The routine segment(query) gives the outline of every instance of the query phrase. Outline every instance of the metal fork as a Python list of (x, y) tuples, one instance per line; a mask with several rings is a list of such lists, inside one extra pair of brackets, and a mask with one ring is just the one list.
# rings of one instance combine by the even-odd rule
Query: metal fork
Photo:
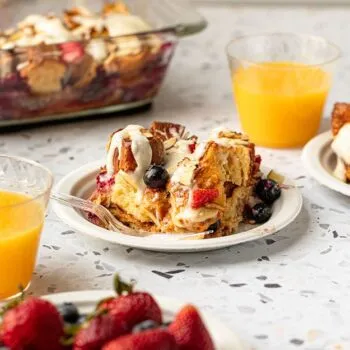
[(89, 212), (95, 215), (100, 219), (103, 226), (109, 230), (128, 235), (132, 236), (143, 237), (169, 239), (175, 240), (194, 239), (203, 237), (214, 232), (210, 230), (198, 233), (191, 232), (178, 234), (180, 233), (169, 234), (171, 233), (164, 234), (160, 233), (153, 233), (145, 231), (141, 231), (133, 229), (127, 226), (120, 221), (114, 216), (111, 213), (108, 209), (103, 206), (81, 198), (65, 194), (59, 193), (51, 193), (50, 198), (65, 206)]

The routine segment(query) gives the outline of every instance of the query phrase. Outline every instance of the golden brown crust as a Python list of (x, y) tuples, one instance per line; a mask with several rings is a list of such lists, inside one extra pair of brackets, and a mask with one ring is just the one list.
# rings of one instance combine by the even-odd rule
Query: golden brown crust
[(61, 52), (58, 46), (56, 45), (49, 45), (42, 43), (35, 46), (30, 47), (26, 48), (21, 48), (21, 50), (18, 50), (26, 54), (27, 58), (30, 63), (34, 63), (38, 64), (45, 60), (50, 59), (56, 59), (56, 60), (61, 56)]
[[(125, 137), (122, 141), (121, 153), (118, 158), (119, 158), (118, 167), (115, 168), (118, 169), (122, 170), (126, 172), (132, 172), (136, 169), (137, 165), (136, 161), (133, 154), (131, 146), (132, 144), (130, 139), (126, 138)], [(118, 151), (117, 149), (116, 152)]]
[(166, 122), (154, 121), (151, 125), (149, 129), (151, 133), (159, 138), (164, 141), (171, 138), (175, 137), (181, 139), (185, 135), (186, 127), (180, 124)]
[(22, 69), (20, 73), (22, 77), (27, 78), (28, 84), (33, 92), (39, 94), (48, 94), (57, 92), (62, 90), (61, 82), (66, 72), (66, 68), (65, 65), (55, 60), (50, 59), (42, 61), (40, 64), (32, 63), (30, 64), (23, 69)]
[(156, 137), (148, 137), (149, 142), (152, 149), (152, 161), (151, 159), (152, 164), (161, 164), (164, 162), (165, 152), (163, 141)]
[(332, 113), (332, 132), (335, 137), (344, 124), (349, 123), (350, 123), (350, 104), (348, 103), (335, 103)]
[(98, 64), (95, 61), (91, 55), (85, 54), (82, 60), (78, 64), (70, 65), (70, 79), (69, 81), (72, 86), (76, 88), (82, 88), (90, 84), (92, 80), (96, 77)]
[(345, 164), (346, 174), (346, 176), (345, 174), (348, 183), (350, 183), (350, 164)]

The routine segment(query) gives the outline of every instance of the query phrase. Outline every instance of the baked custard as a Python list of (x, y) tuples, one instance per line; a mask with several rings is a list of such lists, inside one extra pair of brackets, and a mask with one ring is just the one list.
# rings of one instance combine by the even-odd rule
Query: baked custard
[[(101, 169), (97, 177), (96, 189), (90, 199), (94, 202), (107, 207), (119, 220), (133, 228), (146, 231), (171, 233), (213, 231), (213, 235), (220, 236), (234, 233), (245, 218), (244, 214), (248, 212), (248, 217), (259, 223), (267, 221), (271, 215), (270, 204), (280, 196), (280, 190), (274, 180), (261, 180), (260, 165), (261, 158), (255, 154), (255, 147), (245, 135), (223, 128), (214, 129), (206, 141), (201, 141), (179, 124), (159, 122), (154, 122), (148, 129), (137, 125), (130, 125), (113, 133), (110, 137), (107, 147), (106, 164)], [(261, 204), (255, 197), (255, 188), (259, 188), (259, 193), (269, 199)]]
[(16, 27), (0, 32), (0, 97), (1, 107), (0, 119), (17, 119), (36, 118), (44, 115), (63, 114), (126, 103), (131, 103), (144, 100), (151, 100), (159, 90), (176, 44), (176, 39), (172, 32), (154, 32), (149, 23), (134, 14), (121, 2), (112, 3), (106, 2), (103, 10), (95, 13), (83, 7), (76, 7), (66, 10), (61, 16), (53, 14), (42, 15), (33, 14), (20, 21)]

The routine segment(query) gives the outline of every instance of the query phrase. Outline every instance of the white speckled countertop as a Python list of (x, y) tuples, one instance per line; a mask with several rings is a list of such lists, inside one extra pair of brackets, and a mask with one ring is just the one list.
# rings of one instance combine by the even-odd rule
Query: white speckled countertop
[[(35, 295), (66, 291), (110, 288), (113, 272), (118, 271), (137, 280), (140, 287), (158, 294), (190, 301), (215, 314), (229, 325), (253, 349), (285, 350), (290, 349), (318, 350), (323, 349), (350, 349), (350, 238), (349, 199), (322, 187), (308, 177), (300, 162), (300, 150), (278, 151), (262, 149), (264, 164), (282, 171), (295, 180), (303, 192), (305, 205), (298, 219), (282, 232), (265, 239), (214, 252), (198, 254), (170, 254), (146, 252), (106, 244), (85, 237), (71, 230), (50, 211), (41, 243), (39, 259), (31, 289)], [(201, 8), (211, 25), (204, 33), (184, 40), (180, 44), (169, 75), (152, 111), (130, 117), (122, 117), (44, 127), (0, 135), (0, 151), (28, 157), (40, 162), (52, 170), (57, 180), (79, 166), (103, 157), (107, 136), (111, 131), (129, 123), (149, 124), (153, 119), (174, 120), (187, 125), (201, 136), (216, 125), (238, 126), (232, 101), (227, 63), (223, 48), (229, 39), (241, 34), (274, 31), (298, 31), (324, 35), (342, 47), (345, 56), (340, 63), (335, 85), (327, 107), (327, 113), (335, 100), (350, 100), (350, 47), (347, 33), (350, 28), (350, 7), (337, 7), (333, 8), (220, 6)], [(325, 120), (324, 129), (329, 127), (329, 120)], [(272, 284), (275, 288), (267, 288)]]

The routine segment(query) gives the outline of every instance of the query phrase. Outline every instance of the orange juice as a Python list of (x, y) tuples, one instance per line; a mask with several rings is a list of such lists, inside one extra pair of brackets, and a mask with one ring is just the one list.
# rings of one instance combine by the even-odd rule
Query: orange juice
[(24, 288), (28, 286), (30, 282), (34, 268), (41, 230), (43, 225), (44, 213), (42, 206), (38, 202), (23, 194), (12, 192), (0, 191), (0, 300), (14, 295), (18, 293), (20, 287)]
[(251, 140), (261, 146), (274, 147), (294, 147), (303, 145), (316, 134), (319, 127), (325, 102), (330, 86), (330, 75), (324, 70), (316, 66), (311, 66), (289, 62), (269, 62), (238, 69), (233, 76), (233, 89), (239, 116), (243, 130), (250, 136)]

